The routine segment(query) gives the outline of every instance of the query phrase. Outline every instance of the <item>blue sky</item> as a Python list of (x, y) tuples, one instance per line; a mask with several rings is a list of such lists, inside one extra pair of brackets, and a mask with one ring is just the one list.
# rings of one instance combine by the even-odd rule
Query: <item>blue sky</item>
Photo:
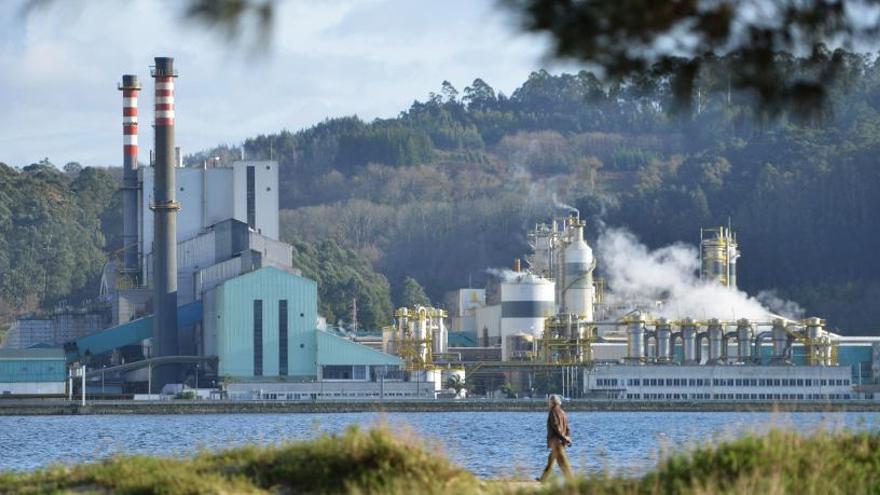
[(478, 76), (508, 94), (532, 72), (542, 67), (561, 70), (545, 58), (549, 47), (546, 38), (521, 32), (511, 14), (492, 0), (281, 0), (268, 53), (255, 58), (247, 43), (227, 44), (222, 34), (182, 20), (178, 10), (183, 2), (172, 0), (59, 0), (51, 7), (22, 18), (19, 14), (22, 0), (0, 1), (0, 161), (20, 167), (46, 157), (58, 165), (77, 160), (85, 165), (118, 166), (121, 162), (121, 96), (115, 87), (123, 73), (138, 73), (145, 88), (141, 102), (141, 161), (146, 160), (152, 137), (150, 112), (152, 83), (148, 76), (154, 56), (174, 56), (180, 76), (176, 86), (177, 139), (184, 152), (193, 152), (222, 143), (236, 144), (248, 137), (282, 129), (299, 130), (329, 117), (356, 114), (366, 119), (393, 116), (448, 80), (461, 90)]

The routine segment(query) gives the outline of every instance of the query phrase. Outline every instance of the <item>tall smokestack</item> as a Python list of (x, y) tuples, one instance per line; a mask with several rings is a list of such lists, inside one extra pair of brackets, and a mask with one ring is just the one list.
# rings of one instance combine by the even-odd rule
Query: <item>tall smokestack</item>
[(138, 180), (137, 176), (138, 158), (138, 95), (141, 87), (136, 75), (122, 75), (122, 83), (117, 86), (123, 96), (123, 179), (122, 183), (123, 205), (123, 272), (132, 275), (139, 272), (137, 222)]
[(155, 81), (155, 103), (154, 126), (155, 141), (154, 192), (154, 221), (153, 276), (154, 292), (153, 303), (154, 309), (152, 353), (153, 357), (177, 355), (179, 351), (177, 321), (176, 213), (180, 206), (176, 201), (175, 186), (174, 80), (177, 76), (173, 67), (173, 58), (156, 57), (152, 75)]

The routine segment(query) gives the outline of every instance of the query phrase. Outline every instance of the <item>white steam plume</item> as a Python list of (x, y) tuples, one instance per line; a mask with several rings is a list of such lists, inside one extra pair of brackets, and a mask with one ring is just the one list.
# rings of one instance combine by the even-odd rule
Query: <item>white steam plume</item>
[(671, 318), (691, 317), (700, 319), (709, 318), (731, 319), (736, 318), (765, 319), (780, 311), (783, 316), (796, 318), (797, 304), (777, 299), (770, 308), (741, 291), (727, 288), (712, 282), (700, 280), (698, 276), (699, 264), (699, 252), (696, 247), (679, 243), (651, 251), (627, 230), (614, 228), (605, 231), (599, 236), (597, 246), (598, 254), (610, 290), (605, 299), (611, 304), (629, 301), (651, 302), (661, 300), (665, 302), (659, 310), (659, 315)]
[(490, 268), (485, 271), (490, 275), (494, 276), (501, 280), (505, 282), (509, 282), (513, 281), (522, 274), (510, 269), (494, 268)]
[(556, 193), (553, 193), (552, 197), (552, 201), (554, 205), (554, 207), (575, 213), (579, 217), (580, 215), (579, 210), (573, 206), (570, 205), (563, 202), (559, 201)]

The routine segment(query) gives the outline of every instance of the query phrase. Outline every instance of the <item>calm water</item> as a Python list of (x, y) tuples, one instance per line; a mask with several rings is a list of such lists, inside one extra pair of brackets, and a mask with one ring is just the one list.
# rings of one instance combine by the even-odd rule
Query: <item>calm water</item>
[[(448, 456), (461, 465), (481, 476), (534, 476), (541, 469), (546, 458), (544, 413), (458, 413), (395, 413), (204, 415), (199, 416), (171, 415), (0, 417), (0, 469), (26, 470), (58, 463), (70, 463), (94, 460), (120, 453), (184, 455), (201, 449), (218, 449), (251, 442), (263, 444), (313, 438), (321, 432), (338, 432), (353, 424), (369, 426), (383, 421), (397, 429), (408, 429), (429, 440), (439, 442)], [(880, 414), (858, 413), (804, 413), (776, 415), (768, 413), (621, 413), (574, 412), (569, 414), (575, 444), (569, 451), (573, 463), (578, 470), (596, 471), (610, 469), (618, 472), (639, 473), (653, 466), (663, 450), (732, 437), (773, 424), (810, 431), (819, 428), (850, 428), (875, 430), (880, 428)]]

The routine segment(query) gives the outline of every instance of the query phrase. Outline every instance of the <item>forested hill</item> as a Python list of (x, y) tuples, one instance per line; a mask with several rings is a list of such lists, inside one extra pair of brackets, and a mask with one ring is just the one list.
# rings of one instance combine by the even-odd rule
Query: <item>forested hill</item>
[[(308, 129), (252, 138), (243, 143), (249, 157), (273, 157), (281, 162), (283, 238), (312, 243), (329, 237), (367, 257), (399, 293), (406, 275), (416, 278), (436, 302), (451, 288), (484, 283), (487, 267), (505, 266), (527, 249), (524, 229), (554, 212), (554, 203), (572, 203), (590, 218), (592, 224), (627, 226), (652, 248), (678, 241), (697, 244), (700, 228), (732, 223), (741, 242), (740, 285), (751, 293), (772, 288), (847, 332), (879, 331), (880, 264), (876, 257), (880, 243), (880, 166), (880, 67), (874, 59), (840, 52), (844, 73), (830, 88), (830, 105), (821, 111), (798, 116), (757, 114), (750, 95), (729, 93), (725, 59), (702, 72), (691, 108), (674, 111), (670, 88), (674, 81), (645, 77), (608, 87), (590, 73), (554, 75), (538, 71), (507, 97), (479, 78), (461, 91), (447, 83), (425, 101), (416, 101), (396, 118), (366, 123), (355, 117), (328, 120)], [(811, 71), (808, 62), (784, 57), (790, 73)], [(237, 151), (222, 148), (208, 152), (235, 155)]]
[[(389, 321), (391, 305), (424, 297), (413, 277), (439, 305), (447, 289), (486, 283), (486, 268), (506, 266), (527, 250), (526, 230), (536, 222), (564, 213), (563, 204), (575, 204), (588, 219), (588, 234), (594, 242), (599, 225), (625, 226), (652, 248), (679, 241), (697, 244), (700, 228), (732, 223), (744, 252), (739, 264), (739, 285), (751, 293), (772, 288), (848, 333), (878, 333), (880, 280), (878, 217), (880, 209), (880, 65), (873, 59), (839, 52), (844, 71), (831, 85), (829, 106), (822, 111), (798, 115), (756, 113), (752, 95), (729, 92), (725, 59), (703, 68), (691, 107), (674, 111), (673, 80), (645, 77), (608, 86), (589, 73), (554, 75), (538, 71), (508, 96), (479, 79), (460, 91), (448, 83), (395, 118), (365, 122), (355, 117), (328, 120), (308, 129), (246, 139), (243, 145), (248, 158), (274, 158), (281, 162), (282, 237), (296, 246), (295, 262), (319, 281), (323, 312), (331, 322), (348, 318), (351, 299), (357, 296), (361, 327), (374, 327)], [(92, 291), (103, 256), (116, 249), (118, 199), (106, 189), (111, 174), (94, 169), (59, 171), (43, 164), (19, 170), (0, 168), (0, 309), (55, 304), (65, 296), (57, 291)], [(240, 151), (226, 146), (187, 157), (190, 164), (218, 155), (231, 162)], [(61, 285), (46, 280), (44, 266), (51, 262), (65, 269)], [(808, 62), (781, 56), (791, 74), (813, 70)], [(40, 191), (51, 191), (47, 200), (28, 200)], [(46, 234), (38, 226), (53, 225)]]

